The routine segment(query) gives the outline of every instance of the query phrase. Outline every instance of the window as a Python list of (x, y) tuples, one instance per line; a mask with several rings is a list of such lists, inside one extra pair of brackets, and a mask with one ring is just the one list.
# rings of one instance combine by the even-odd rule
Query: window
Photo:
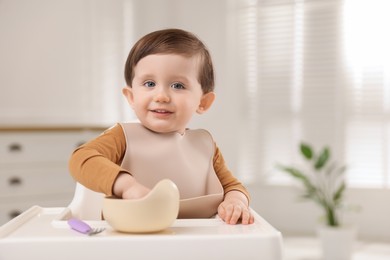
[(390, 8), (390, 3), (385, 0), (252, 0), (234, 1), (237, 20), (237, 29), (241, 68), (241, 80), (246, 84), (245, 108), (247, 112), (242, 119), (243, 137), (239, 161), (241, 176), (245, 181), (283, 182), (289, 178), (275, 169), (276, 163), (299, 164), (298, 144), (302, 141), (306, 141), (318, 149), (325, 145), (331, 147), (332, 159), (348, 166), (348, 181), (350, 186), (389, 187), (390, 181), (390, 168), (388, 164), (390, 157), (390, 129), (389, 124), (390, 88), (390, 31), (386, 26), (390, 24), (390, 16), (385, 12)]
[(348, 119), (347, 126), (345, 130), (346, 160), (353, 162), (354, 167), (350, 177), (350, 182), (354, 184), (361, 184), (383, 186), (389, 187), (389, 170), (388, 160), (390, 159), (389, 142), (390, 133), (389, 129), (390, 81), (390, 51), (388, 47), (390, 43), (390, 35), (389, 30), (390, 18), (387, 12), (390, 7), (389, 1), (380, 0), (374, 1), (355, 1), (347, 0), (344, 7), (344, 25), (346, 66), (349, 80), (345, 87), (347, 99), (346, 115)]

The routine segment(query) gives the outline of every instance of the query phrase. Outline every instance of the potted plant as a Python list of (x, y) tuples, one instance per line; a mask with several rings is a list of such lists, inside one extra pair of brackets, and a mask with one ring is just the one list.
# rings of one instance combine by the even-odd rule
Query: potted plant
[(278, 165), (278, 168), (303, 184), (303, 198), (311, 200), (320, 206), (324, 213), (325, 225), (319, 229), (319, 235), (322, 241), (324, 259), (350, 259), (355, 232), (354, 228), (347, 228), (341, 223), (340, 216), (340, 212), (343, 202), (346, 188), (345, 175), (346, 166), (340, 166), (335, 162), (330, 162), (330, 149), (327, 147), (322, 148), (319, 153), (315, 153), (311, 146), (305, 143), (300, 143), (300, 152), (306, 163), (305, 168), (301, 167)]

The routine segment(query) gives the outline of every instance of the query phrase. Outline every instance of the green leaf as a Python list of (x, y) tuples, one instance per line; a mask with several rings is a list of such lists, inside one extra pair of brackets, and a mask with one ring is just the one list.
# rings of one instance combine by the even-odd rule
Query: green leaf
[(310, 146), (306, 144), (302, 143), (301, 142), (300, 149), (300, 150), (302, 154), (305, 158), (309, 160), (313, 158), (313, 152)]
[(308, 193), (314, 192), (312, 191), (317, 189), (315, 187), (310, 180), (307, 176), (297, 169), (292, 167), (287, 167), (280, 165), (278, 165), (278, 168), (286, 172), (292, 176), (293, 177), (301, 181), (305, 187)]
[(333, 202), (334, 200), (335, 204), (337, 204), (341, 201), (343, 193), (346, 188), (345, 182), (342, 182), (342, 183), (339, 188), (338, 188), (333, 196)]
[(292, 167), (287, 167), (279, 165), (278, 168), (288, 173), (293, 177), (303, 180), (306, 180), (307, 178), (304, 174), (299, 171), (299, 170)]
[(330, 156), (330, 153), (328, 148), (326, 146), (322, 151), (315, 164), (315, 169), (319, 170), (325, 165), (328, 160)]
[(335, 175), (338, 176), (342, 176), (345, 171), (346, 171), (347, 167), (345, 166), (340, 167), (336, 172)]

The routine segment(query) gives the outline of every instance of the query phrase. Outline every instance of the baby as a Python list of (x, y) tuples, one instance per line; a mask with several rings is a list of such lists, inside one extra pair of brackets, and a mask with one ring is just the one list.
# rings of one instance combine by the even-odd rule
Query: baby
[(202, 218), (211, 217), (216, 214), (228, 224), (251, 224), (254, 220), (249, 208), (249, 194), (243, 186), (232, 174), (227, 167), (220, 151), (212, 137), (206, 130), (200, 129), (191, 130), (186, 127), (195, 113), (202, 114), (210, 108), (215, 98), (214, 87), (214, 71), (210, 55), (204, 44), (194, 34), (178, 29), (166, 29), (153, 32), (142, 37), (131, 49), (125, 67), (125, 77), (127, 85), (123, 90), (123, 94), (139, 119), (139, 123), (120, 123), (107, 130), (100, 136), (76, 149), (72, 155), (69, 164), (71, 174), (78, 182), (95, 191), (125, 199), (136, 199), (144, 197), (157, 182), (167, 178), (175, 182), (180, 192), (180, 203), (179, 218)]

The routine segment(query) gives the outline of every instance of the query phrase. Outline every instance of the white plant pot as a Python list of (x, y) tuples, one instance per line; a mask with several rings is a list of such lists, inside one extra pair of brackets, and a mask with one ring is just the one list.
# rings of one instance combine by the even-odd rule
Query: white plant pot
[(318, 229), (318, 233), (321, 243), (323, 260), (351, 260), (353, 252), (356, 235), (356, 227), (338, 227), (322, 226)]

